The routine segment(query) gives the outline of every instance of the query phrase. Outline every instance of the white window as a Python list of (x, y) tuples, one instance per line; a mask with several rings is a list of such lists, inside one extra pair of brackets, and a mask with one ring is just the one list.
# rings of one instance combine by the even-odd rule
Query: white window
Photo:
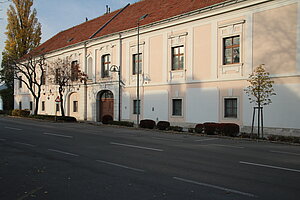
[(140, 100), (133, 100), (133, 114), (140, 114)]
[(42, 101), (42, 111), (45, 111), (45, 101)]
[(225, 98), (224, 101), (224, 117), (227, 118), (237, 118), (238, 107), (237, 98)]
[(110, 76), (110, 70), (109, 72), (110, 68), (111, 62), (110, 54), (107, 54), (102, 56), (102, 62), (101, 60), (102, 66), (102, 78), (105, 78)]
[(172, 99), (172, 115), (175, 116), (182, 116), (182, 99)]
[(142, 74), (142, 53), (138, 53), (140, 54), (134, 54), (133, 56), (132, 65), (133, 63), (132, 74), (135, 75), (136, 75), (138, 71), (138, 67), (139, 69), (139, 74)]
[(223, 64), (226, 65), (231, 64), (235, 64), (240, 63), (240, 36), (238, 35), (236, 36), (235, 36), (223, 38)]
[(175, 46), (177, 47), (172, 47), (172, 70), (183, 70), (184, 68), (184, 46)]
[(73, 101), (73, 112), (78, 112), (78, 101)]
[(19, 82), (19, 88), (22, 88), (22, 76), (19, 76), (19, 80), (18, 78)]

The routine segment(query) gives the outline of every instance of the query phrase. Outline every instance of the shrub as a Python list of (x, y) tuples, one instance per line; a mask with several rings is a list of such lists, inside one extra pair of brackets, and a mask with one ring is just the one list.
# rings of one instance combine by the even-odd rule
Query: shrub
[(239, 133), (240, 128), (239, 125), (232, 123), (221, 123), (219, 124), (218, 125), (218, 132), (223, 135), (228, 136), (234, 137), (238, 135)]
[(20, 116), (20, 110), (19, 109), (16, 109), (12, 110), (12, 116)]
[(113, 121), (113, 117), (110, 115), (104, 115), (102, 118), (102, 123), (105, 124), (109, 124), (110, 121)]
[(160, 130), (166, 130), (170, 127), (170, 123), (167, 121), (159, 121), (157, 124), (157, 128)]
[(65, 117), (61, 116), (57, 116), (57, 121), (70, 122), (77, 122), (77, 121), (75, 117), (67, 116), (63, 116)]
[(27, 110), (14, 109), (12, 112), (12, 116), (16, 116), (27, 117), (30, 115), (30, 110), (25, 109)]
[(55, 121), (55, 117), (57, 121), (68, 122), (77, 122), (76, 118), (75, 117), (67, 116), (62, 117), (64, 116), (45, 115), (31, 115), (27, 117), (31, 118), (45, 120)]
[(179, 126), (170, 126), (170, 128), (169, 129), (174, 131), (181, 132), (183, 131), (183, 128)]
[(144, 119), (146, 120), (141, 120), (139, 125), (141, 128), (145, 128), (152, 129), (154, 128), (156, 124), (155, 121), (154, 121), (150, 119)]
[(195, 132), (198, 133), (202, 133), (204, 128), (204, 125), (202, 124), (197, 124), (195, 127)]
[(133, 122), (125, 121), (110, 121), (107, 123), (114, 125), (124, 126), (129, 127), (133, 127), (134, 125), (134, 123)]
[(190, 133), (194, 133), (195, 129), (193, 128), (188, 128), (188, 132)]
[(24, 117), (28, 117), (30, 114), (30, 110), (21, 110), (20, 109), (19, 116)]
[(251, 133), (241, 133), (240, 137), (242, 138), (246, 138), (259, 139), (258, 135), (254, 133), (251, 135)]
[(273, 141), (280, 141), (285, 142), (296, 143), (300, 143), (300, 137), (289, 136), (273, 135), (269, 135), (267, 138), (268, 140)]
[(207, 122), (203, 124), (204, 126), (204, 133), (208, 135), (212, 135), (216, 133), (217, 133), (218, 129), (218, 124), (213, 122)]

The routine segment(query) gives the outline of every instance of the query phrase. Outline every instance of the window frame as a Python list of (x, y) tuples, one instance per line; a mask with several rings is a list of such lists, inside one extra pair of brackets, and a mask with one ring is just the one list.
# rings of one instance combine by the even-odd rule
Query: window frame
[[(240, 64), (241, 62), (241, 35), (239, 34), (235, 34), (237, 35), (227, 36), (222, 38), (222, 64), (225, 65), (229, 65)], [(231, 61), (230, 63), (226, 63), (226, 50), (229, 49), (231, 50)], [(233, 61), (235, 60), (234, 55), (235, 55), (233, 50), (235, 49), (233, 48), (239, 48), (238, 57), (238, 62)], [(227, 46), (226, 45), (226, 41), (227, 39), (231, 39), (231, 45)], [(237, 37), (239, 38), (239, 42), (238, 44), (234, 44), (234, 38), (238, 38)]]
[(76, 81), (80, 78), (78, 76), (79, 70), (79, 65), (77, 60), (75, 60), (71, 62), (71, 81)]
[(78, 112), (78, 101), (73, 101), (73, 112)]
[(29, 104), (29, 110), (32, 111), (33, 109), (33, 101), (30, 101)]
[(41, 107), (42, 111), (45, 111), (45, 101), (40, 102), (42, 103)]
[[(185, 46), (183, 45), (177, 45), (179, 46), (175, 46), (171, 47), (171, 70), (173, 71), (184, 70), (185, 66)], [(176, 67), (175, 68), (174, 59), (177, 58), (178, 58), (178, 66)], [(176, 54), (174, 53), (176, 48), (177, 50), (178, 48), (178, 53)], [(182, 56), (183, 60), (181, 63), (180, 59)], [(182, 53), (181, 53), (180, 49), (183, 48)]]
[[(142, 74), (143, 72), (143, 54), (141, 53), (134, 53), (136, 54), (132, 54), (132, 75), (137, 75), (137, 63), (139, 63), (139, 74)], [(138, 60), (136, 60), (136, 57), (138, 57)]]
[(59, 112), (60, 111), (60, 107), (59, 103), (54, 104), (56, 105), (56, 112)]
[[(105, 54), (101, 56), (101, 78), (106, 78), (110, 77), (110, 73), (111, 61), (111, 54)], [(108, 59), (108, 61), (105, 60), (106, 56)]]
[(55, 84), (58, 85), (59, 85), (61, 77), (61, 72), (60, 68), (56, 68), (55, 71)]
[(18, 78), (19, 82), (19, 89), (23, 88), (22, 87), (22, 76), (19, 76), (19, 80)]
[(43, 70), (43, 73), (41, 77), (41, 85), (46, 85), (46, 70)]
[[(239, 117), (239, 101), (238, 97), (224, 97), (223, 100), (223, 115), (224, 119), (238, 119)], [(230, 107), (229, 106), (230, 111), (228, 114), (227, 110), (228, 110), (226, 102), (227, 101), (229, 100), (236, 100), (236, 105), (235, 107), (232, 103)], [(235, 114), (235, 115), (233, 114), (234, 112)]]
[[(181, 98), (172, 98), (171, 106), (173, 107), (171, 107), (172, 111), (172, 117), (182, 117), (183, 115), (183, 99)], [(175, 107), (174, 102), (174, 101), (178, 101), (177, 100), (181, 101), (180, 115), (179, 112), (177, 115), (175, 112), (174, 105)]]
[[(133, 114), (137, 115), (135, 114), (141, 114), (141, 100), (134, 99), (133, 102)], [(137, 102), (139, 102), (138, 105), (139, 103), (138, 108), (136, 104), (137, 104)]]

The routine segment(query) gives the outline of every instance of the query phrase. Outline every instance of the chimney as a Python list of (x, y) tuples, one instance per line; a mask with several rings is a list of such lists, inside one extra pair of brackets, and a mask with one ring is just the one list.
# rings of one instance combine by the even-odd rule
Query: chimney
[(106, 14), (110, 13), (110, 8), (107, 4), (106, 7), (106, 13), (104, 14)]

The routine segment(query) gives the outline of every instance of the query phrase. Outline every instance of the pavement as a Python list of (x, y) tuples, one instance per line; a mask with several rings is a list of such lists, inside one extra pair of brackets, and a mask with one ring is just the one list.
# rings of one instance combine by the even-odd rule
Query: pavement
[(160, 131), (124, 128), (103, 125), (99, 126), (81, 123), (59, 123), (18, 118), (0, 117), (0, 200), (49, 199), (61, 200), (104, 199), (110, 200), (135, 199), (158, 199), (183, 200), (188, 199), (219, 200), (268, 199), (288, 200), (299, 199), (300, 191), (300, 146), (211, 137), (164, 133)]

